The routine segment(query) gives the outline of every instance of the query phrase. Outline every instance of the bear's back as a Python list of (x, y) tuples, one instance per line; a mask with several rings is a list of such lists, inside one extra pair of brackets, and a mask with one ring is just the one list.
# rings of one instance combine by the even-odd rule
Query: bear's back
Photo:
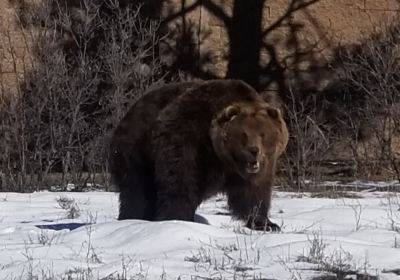
[[(161, 86), (161, 87), (151, 90), (144, 94), (129, 110), (123, 118), (115, 130), (111, 142), (111, 147), (119, 147), (125, 144), (132, 145), (132, 141), (137, 141), (144, 137), (152, 126), (161, 111), (174, 100), (188, 89), (196, 85), (196, 82), (187, 82), (183, 83), (175, 83)], [(143, 142), (146, 139), (142, 139)]]

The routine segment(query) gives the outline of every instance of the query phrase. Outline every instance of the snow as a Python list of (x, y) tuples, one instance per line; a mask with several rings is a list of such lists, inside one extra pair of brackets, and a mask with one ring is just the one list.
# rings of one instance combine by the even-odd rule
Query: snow
[[(0, 279), (178, 279), (311, 279), (319, 275), (326, 275), (329, 267), (340, 267), (349, 272), (348, 279), (357, 279), (351, 273), (367, 273), (380, 279), (400, 279), (399, 275), (389, 272), (400, 270), (400, 197), (393, 192), (357, 192), (357, 198), (317, 198), (308, 193), (275, 192), (271, 212), (272, 220), (282, 226), (282, 233), (256, 232), (245, 228), (242, 223), (231, 218), (226, 207), (226, 198), (221, 195), (212, 198), (201, 205), (197, 212), (196, 223), (177, 221), (152, 222), (137, 220), (117, 221), (118, 207), (117, 194), (104, 192), (65, 193), (59, 192), (38, 192), (30, 194), (0, 193)], [(71, 207), (75, 210), (71, 219)], [(371, 182), (364, 183), (373, 186)]]

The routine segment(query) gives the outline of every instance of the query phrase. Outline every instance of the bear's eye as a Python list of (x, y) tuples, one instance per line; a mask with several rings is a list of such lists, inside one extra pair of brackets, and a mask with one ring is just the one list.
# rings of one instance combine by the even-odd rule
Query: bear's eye
[(263, 132), (260, 133), (261, 138), (264, 138), (265, 137), (265, 133)]

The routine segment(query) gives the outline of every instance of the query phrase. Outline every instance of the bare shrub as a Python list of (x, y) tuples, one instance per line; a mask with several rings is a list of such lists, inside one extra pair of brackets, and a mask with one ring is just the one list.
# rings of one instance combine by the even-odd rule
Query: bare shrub
[(330, 81), (323, 90), (312, 89), (307, 91), (295, 82), (292, 86), (292, 90), (286, 94), (285, 101), (288, 125), (291, 137), (287, 151), (284, 169), (288, 186), (295, 189), (313, 186), (321, 179), (347, 179), (357, 177), (387, 179), (391, 178), (400, 179), (400, 68), (399, 60), (400, 24), (388, 25), (368, 38), (358, 45), (339, 48), (329, 67), (331, 75)]
[(323, 161), (330, 147), (331, 141), (329, 127), (325, 126), (318, 115), (318, 112), (315, 100), (312, 96), (301, 99), (291, 91), (286, 104), (287, 121), (288, 123), (290, 134), (289, 146), (284, 157), (286, 178), (287, 180), (286, 184), (293, 189), (301, 190), (310, 185), (307, 180), (311, 180), (312, 185), (321, 179), (320, 163)]
[(107, 148), (108, 134), (115, 126), (132, 103), (149, 87), (161, 83), (165, 75), (162, 65), (158, 58), (157, 46), (160, 40), (158, 36), (159, 22), (145, 19), (140, 15), (140, 8), (127, 4), (122, 5), (118, 0), (99, 1), (95, 0), (84, 0), (75, 6), (72, 2), (67, 5), (55, 0), (46, 0), (35, 3), (22, 1), (16, 1), (20, 8), (21, 27), (31, 31), (32, 45), (32, 65), (25, 75), (25, 80), (19, 84), (19, 93), (6, 103), (9, 110), (1, 110), (0, 114), (5, 114), (7, 122), (2, 123), (1, 130), (6, 131), (0, 137), (7, 140), (0, 163), (0, 170), (10, 179), (4, 183), (8, 189), (28, 190), (44, 185), (50, 174), (59, 173), (54, 179), (60, 185), (65, 186), (69, 183), (79, 183), (97, 180), (108, 186)]
[(79, 207), (75, 200), (75, 199), (65, 196), (61, 196), (56, 199), (56, 200), (59, 206), (64, 210), (66, 210), (66, 218), (69, 219), (73, 219), (78, 218), (81, 214), (80, 208)]
[[(13, 190), (22, 190), (22, 188), (15, 186), (23, 186), (29, 179), (27, 172), (28, 159), (25, 151), (26, 141), (23, 108), (20, 103), (22, 77), (26, 74), (28, 68), (32, 67), (32, 60), (30, 59), (29, 52), (22, 52), (17, 50), (18, 48), (13, 45), (17, 39), (15, 33), (9, 28), (1, 32), (2, 45), (0, 49), (0, 73), (5, 69), (11, 74), (7, 80), (4, 75), (0, 75), (0, 140), (2, 144), (0, 147), (0, 187), (3, 191), (8, 189), (10, 185), (13, 186)], [(21, 29), (19, 43), (26, 48), (31, 44), (31, 40), (25, 31)]]
[[(387, 206), (386, 213), (390, 225), (390, 229), (393, 231), (399, 232), (400, 234), (400, 198), (398, 194), (396, 193), (388, 193), (387, 198), (386, 205), (384, 206)], [(395, 240), (395, 243), (397, 243), (397, 240)]]
[(368, 266), (368, 259), (365, 260), (364, 267), (357, 267), (356, 263), (351, 253), (340, 247), (329, 252), (327, 250), (328, 245), (322, 237), (320, 232), (314, 232), (312, 238), (308, 238), (309, 244), (309, 248), (307, 253), (298, 257), (297, 261), (310, 263), (316, 265), (315, 270), (327, 275), (317, 277), (312, 279), (352, 279), (348, 277), (354, 276), (357, 279), (378, 279), (378, 277), (367, 273), (366, 267)]
[(400, 141), (400, 68), (399, 60), (400, 24), (395, 24), (387, 26), (355, 48), (339, 51), (337, 58), (338, 63), (335, 67), (338, 77), (338, 82), (343, 86), (343, 99), (347, 102), (343, 102), (343, 113), (340, 118), (341, 122), (352, 134), (352, 138), (349, 144), (353, 153), (353, 157), (357, 163), (358, 171), (369, 176), (384, 174), (388, 171), (400, 180), (400, 167), (399, 163)]
[(35, 233), (29, 234), (28, 239), (30, 244), (37, 244), (46, 245), (50, 246), (56, 242), (57, 242), (57, 235), (54, 231), (50, 230), (41, 229), (40, 231)]
[(73, 204), (75, 203), (75, 199), (67, 197), (68, 196), (61, 196), (56, 199), (56, 200), (58, 204), (62, 209), (66, 210), (70, 209)]

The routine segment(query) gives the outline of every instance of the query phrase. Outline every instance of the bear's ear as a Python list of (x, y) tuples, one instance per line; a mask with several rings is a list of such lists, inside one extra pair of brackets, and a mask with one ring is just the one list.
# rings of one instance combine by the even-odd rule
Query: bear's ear
[(221, 124), (228, 122), (234, 119), (240, 112), (240, 107), (236, 105), (231, 105), (227, 107), (218, 115), (217, 120), (218, 123)]

